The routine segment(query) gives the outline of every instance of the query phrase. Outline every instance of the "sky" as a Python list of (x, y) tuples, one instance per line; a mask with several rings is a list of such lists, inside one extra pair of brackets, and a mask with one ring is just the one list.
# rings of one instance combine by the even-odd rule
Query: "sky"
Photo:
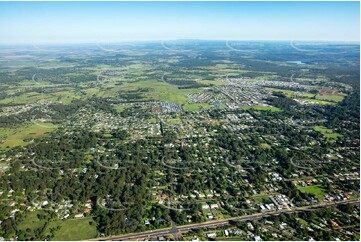
[(359, 41), (360, 31), (360, 2), (0, 2), (0, 44), (23, 44), (70, 43), (106, 43), (126, 41), (193, 39), (218, 40), (267, 40), (308, 41)]

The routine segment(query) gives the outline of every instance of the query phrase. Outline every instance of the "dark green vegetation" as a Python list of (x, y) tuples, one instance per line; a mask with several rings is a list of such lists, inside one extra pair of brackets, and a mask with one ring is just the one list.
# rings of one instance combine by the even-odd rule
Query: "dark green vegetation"
[[(158, 43), (137, 43), (133, 46), (59, 46), (37, 52), (28, 47), (18, 50), (1, 47), (0, 82), (0, 136), (1, 140), (0, 219), (0, 237), (22, 240), (76, 240), (169, 227), (172, 220), (178, 225), (253, 214), (258, 212), (291, 209), (336, 201), (359, 199), (359, 46), (334, 44), (308, 45), (309, 51), (299, 51), (287, 43), (250, 43), (189, 41), (189, 43), (167, 43), (166, 48)], [(357, 235), (341, 236), (335, 232), (307, 232), (297, 229), (292, 236), (286, 236), (278, 239), (357, 239)], [(299, 219), (279, 217), (279, 222), (295, 223), (293, 228), (298, 228), (295, 220), (315, 223), (304, 214)], [(334, 210), (335, 216), (341, 213), (353, 214), (353, 210)], [(350, 232), (345, 221), (340, 233)], [(293, 64), (293, 60), (301, 60), (304, 64)], [(330, 224), (329, 214), (322, 214)], [(271, 239), (266, 232), (262, 238)]]

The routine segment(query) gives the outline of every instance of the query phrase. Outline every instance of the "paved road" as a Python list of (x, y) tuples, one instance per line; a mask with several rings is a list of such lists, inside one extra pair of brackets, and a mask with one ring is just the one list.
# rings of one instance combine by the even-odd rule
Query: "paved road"
[(191, 230), (196, 229), (230, 224), (229, 222), (258, 220), (262, 218), (279, 215), (283, 213), (287, 214), (307, 211), (319, 209), (325, 207), (336, 206), (340, 204), (360, 204), (360, 200), (349, 200), (345, 201), (335, 202), (333, 203), (321, 204), (305, 207), (301, 207), (295, 208), (291, 210), (280, 210), (271, 212), (261, 213), (239, 217), (232, 218), (220, 220), (206, 222), (197, 224), (185, 225), (176, 227), (172, 221), (172, 227), (165, 229), (160, 229), (152, 231), (116, 236), (107, 237), (92, 239), (95, 240), (131, 240), (142, 239), (152, 237), (164, 236), (171, 235), (176, 235), (176, 233), (187, 232)]

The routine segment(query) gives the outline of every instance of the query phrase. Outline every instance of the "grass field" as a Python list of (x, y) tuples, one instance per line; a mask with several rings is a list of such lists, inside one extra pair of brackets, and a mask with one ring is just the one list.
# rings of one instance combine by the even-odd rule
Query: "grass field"
[(119, 113), (127, 109), (132, 107), (132, 105), (115, 105), (113, 106), (115, 110)]
[(253, 109), (259, 111), (267, 111), (276, 112), (280, 112), (283, 110), (276, 107), (268, 106), (259, 106), (255, 105), (257, 106), (246, 106), (241, 109), (246, 110)]
[(282, 89), (274, 88), (265, 88), (268, 90), (276, 92), (281, 92), (286, 96), (290, 98), (295, 97), (302, 97), (303, 100), (307, 100), (308, 101), (313, 102), (324, 105), (331, 105), (336, 102), (339, 102), (343, 100), (345, 95), (336, 95), (329, 94), (331, 95), (320, 94), (314, 95), (316, 94), (308, 93), (304, 93), (300, 95), (295, 95), (295, 92), (291, 90)]
[(73, 89), (69, 89), (60, 88), (58, 89), (54, 89), (53, 92), (44, 94), (44, 93), (31, 92), (25, 93), (19, 95), (13, 94), (15, 95), (14, 97), (10, 97), (0, 100), (0, 104), (24, 104), (35, 103), (39, 101), (44, 100), (56, 102), (70, 103), (72, 100), (81, 98), (80, 97), (80, 96), (75, 94)]
[(253, 195), (252, 198), (255, 202), (260, 203), (262, 203), (264, 199), (265, 200), (270, 201), (269, 196), (265, 194), (256, 194), (258, 195)]
[(29, 144), (31, 139), (39, 138), (46, 134), (47, 133), (53, 131), (57, 126), (53, 124), (49, 123), (45, 123), (41, 126), (32, 123), (30, 124), (26, 124), (22, 126), (15, 128), (0, 128), (0, 141), (1, 139), (0, 148), (2, 149), (6, 149), (18, 146), (21, 146)]
[(316, 186), (309, 186), (305, 187), (297, 186), (297, 187), (301, 192), (306, 193), (310, 193), (314, 195), (320, 200), (322, 201), (323, 196), (325, 193), (324, 188), (323, 190), (320, 186), (314, 185)]
[(307, 101), (312, 102), (319, 104), (326, 105), (334, 105), (335, 103), (323, 100), (316, 99), (310, 98), (302, 98), (302, 99)]
[(44, 226), (46, 222), (45, 220), (41, 220), (36, 216), (39, 214), (43, 213), (43, 211), (34, 211), (26, 214), (25, 218), (19, 223), (18, 228), (19, 230), (23, 230), (24, 231), (28, 228), (29, 228), (34, 231), (35, 230), (40, 228)]
[(327, 138), (332, 139), (336, 139), (340, 136), (341, 136), (340, 134), (336, 133), (335, 133), (330, 129), (327, 128), (323, 126), (316, 126), (315, 125), (314, 130), (320, 132)]
[(170, 118), (172, 119), (168, 119), (167, 122), (167, 123), (172, 125), (181, 124), (181, 119), (177, 118)]
[(282, 92), (285, 96), (290, 97), (292, 97), (294, 95), (294, 91), (290, 90), (283, 89), (273, 88), (266, 88), (266, 90), (269, 90), (275, 92)]
[[(61, 220), (57, 221), (53, 221), (49, 224), (47, 229), (50, 230), (50, 228), (54, 228), (58, 226), (60, 226), (60, 230), (58, 230), (55, 234), (54, 238), (52, 240), (62, 241), (67, 240), (65, 241), (76, 240), (84, 240), (96, 237), (97, 233), (96, 226), (96, 224), (92, 218), (86, 218), (82, 219), (73, 219), (62, 221)], [(92, 226), (89, 222), (93, 222)]]
[(117, 86), (106, 91), (100, 92), (97, 94), (102, 97), (113, 97), (118, 93), (129, 93), (130, 91), (135, 92), (140, 89), (149, 89), (145, 92), (138, 92), (143, 98), (143, 100), (152, 100), (170, 102), (177, 103), (181, 105), (186, 104), (188, 99), (185, 95), (188, 94), (199, 92), (199, 89), (195, 88), (185, 89), (178, 89), (178, 87), (161, 81), (153, 80), (147, 81), (141, 81), (129, 83), (126, 83), (120, 86)]
[(198, 83), (205, 84), (212, 84), (218, 86), (224, 85), (226, 83), (216, 80), (201, 80), (199, 81), (198, 82)]
[(211, 107), (212, 105), (205, 103), (200, 104), (196, 103), (192, 104), (186, 104), (182, 107), (186, 110), (189, 111), (199, 111), (203, 109), (207, 109)]
[(316, 99), (328, 101), (335, 102), (339, 102), (343, 100), (345, 96), (343, 95), (330, 95), (318, 94), (316, 97)]

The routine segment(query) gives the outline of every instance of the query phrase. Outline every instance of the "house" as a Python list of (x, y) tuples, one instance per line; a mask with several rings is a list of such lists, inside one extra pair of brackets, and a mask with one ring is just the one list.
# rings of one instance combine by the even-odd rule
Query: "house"
[(217, 204), (211, 204), (210, 207), (212, 209), (219, 209), (219, 205)]
[(150, 225), (150, 221), (148, 219), (144, 221), (145, 226), (146, 225)]
[(229, 235), (229, 234), (228, 230), (224, 230), (225, 236), (228, 237)]
[(209, 205), (207, 204), (203, 204), (202, 207), (203, 211), (205, 209), (209, 209)]
[(247, 236), (253, 238), (254, 238), (254, 234), (252, 232), (248, 231), (247, 232)]
[(214, 233), (208, 233), (206, 234), (208, 238), (214, 238), (212, 239), (216, 238), (216, 233), (212, 232)]
[(77, 214), (73, 217), (78, 218), (83, 218), (84, 216), (84, 214), (82, 213), (78, 214)]
[(281, 230), (286, 229), (287, 228), (287, 224), (283, 222), (279, 225), (279, 226)]
[(256, 241), (262, 241), (261, 237), (259, 236), (255, 236), (254, 239)]
[(253, 227), (252, 223), (249, 222), (248, 221), (247, 226), (250, 230), (254, 230), (254, 225)]

